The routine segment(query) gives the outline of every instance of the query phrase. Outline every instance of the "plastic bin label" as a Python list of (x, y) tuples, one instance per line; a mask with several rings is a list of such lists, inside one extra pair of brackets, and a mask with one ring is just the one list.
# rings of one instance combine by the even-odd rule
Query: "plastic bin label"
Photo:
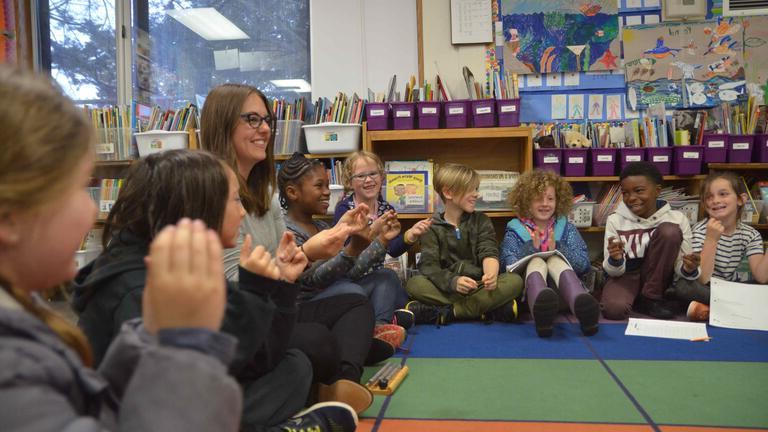
[(723, 148), (725, 145), (724, 141), (709, 141), (708, 145), (706, 145), (710, 148)]
[(559, 163), (559, 158), (556, 156), (546, 156), (543, 158), (543, 162), (548, 164), (551, 163)]
[(411, 117), (411, 112), (406, 110), (402, 110), (400, 111), (395, 111), (396, 117)]
[(686, 159), (699, 159), (699, 153), (697, 152), (683, 152), (683, 158)]
[(478, 107), (475, 111), (476, 114), (487, 114), (491, 113), (491, 107)]
[(516, 105), (507, 105), (505, 106), (501, 106), (500, 110), (502, 113), (511, 112), (516, 112)]
[(600, 162), (612, 162), (613, 160), (613, 156), (611, 155), (597, 155), (597, 161)]
[(424, 114), (437, 114), (437, 108), (433, 107), (425, 107), (421, 109), (421, 113)]
[(448, 113), (449, 115), (462, 114), (464, 113), (464, 108), (462, 107), (453, 107), (448, 109)]
[(325, 142), (337, 142), (338, 140), (338, 133), (334, 131), (330, 132), (326, 132), (323, 134), (322, 141)]
[(385, 116), (385, 110), (383, 109), (371, 109), (369, 112), (369, 117)]
[(734, 143), (733, 145), (733, 149), (736, 150), (745, 150), (749, 149), (749, 143), (745, 142), (741, 143)]
[(502, 195), (502, 191), (500, 190), (487, 190), (483, 191), (482, 196), (483, 201), (492, 202), (498, 202), (503, 200)]
[(161, 150), (163, 147), (163, 141), (159, 139), (155, 139), (151, 140), (149, 147), (154, 150)]
[(569, 157), (568, 159), (568, 163), (573, 164), (580, 164), (584, 163), (584, 161), (583, 157)]
[(625, 161), (628, 162), (637, 162), (642, 160), (642, 157), (639, 155), (628, 155), (625, 157)]
[(96, 153), (99, 154), (110, 154), (115, 152), (115, 144), (113, 143), (100, 143), (96, 145)]
[(669, 161), (669, 157), (665, 155), (654, 155), (652, 161), (655, 162), (667, 162)]
[(109, 213), (111, 210), (115, 202), (115, 200), (100, 200), (99, 203), (99, 211), (103, 213)]

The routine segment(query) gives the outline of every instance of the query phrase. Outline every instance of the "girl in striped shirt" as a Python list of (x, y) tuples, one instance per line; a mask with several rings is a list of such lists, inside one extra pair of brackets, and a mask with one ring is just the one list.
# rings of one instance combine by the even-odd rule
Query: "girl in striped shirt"
[(741, 215), (748, 198), (745, 186), (736, 175), (730, 172), (713, 172), (707, 178), (702, 187), (701, 199), (708, 217), (694, 225), (692, 232), (692, 250), (701, 256), (701, 274), (696, 281), (679, 280), (674, 288), (676, 296), (682, 300), (690, 302), (687, 315), (689, 319), (707, 321), (709, 316), (710, 289), (709, 284), (712, 277), (730, 281), (748, 282), (743, 274), (738, 273), (737, 269), (744, 257), (747, 257), (753, 281), (763, 284), (768, 283), (768, 256), (764, 251), (760, 233), (752, 227), (741, 222)]

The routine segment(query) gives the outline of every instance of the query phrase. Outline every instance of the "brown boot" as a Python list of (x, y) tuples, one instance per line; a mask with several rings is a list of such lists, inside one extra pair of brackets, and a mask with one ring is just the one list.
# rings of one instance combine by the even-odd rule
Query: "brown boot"
[(318, 384), (318, 402), (323, 402), (334, 401), (346, 403), (350, 406), (359, 414), (366, 410), (373, 403), (373, 394), (365, 386), (353, 381), (345, 379), (340, 379), (332, 384), (328, 385), (322, 383)]

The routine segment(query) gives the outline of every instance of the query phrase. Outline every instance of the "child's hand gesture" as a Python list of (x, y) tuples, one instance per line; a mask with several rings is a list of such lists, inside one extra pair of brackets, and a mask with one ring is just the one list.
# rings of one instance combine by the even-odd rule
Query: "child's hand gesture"
[(289, 232), (284, 232), (276, 252), (276, 257), (275, 262), (280, 271), (282, 278), (290, 282), (294, 282), (301, 274), (305, 269), (308, 263), (307, 257), (296, 244), (293, 233)]
[(281, 273), (280, 269), (276, 264), (271, 255), (263, 246), (259, 245), (251, 251), (252, 240), (250, 235), (247, 234), (240, 252), (240, 266), (253, 273), (270, 279), (277, 280), (281, 277)]
[(432, 219), (428, 218), (418, 222), (412, 227), (405, 232), (404, 237), (406, 244), (413, 244), (418, 241), (421, 236), (428, 231), (432, 223)]
[(493, 291), (497, 286), (498, 273), (493, 273), (491, 274), (485, 274), (482, 276), (481, 283), (483, 284), (483, 288), (488, 291)]
[(377, 219), (377, 221), (383, 218), (386, 218), (378, 228), (379, 232), (377, 236), (384, 245), (388, 245), (388, 243), (399, 235), (401, 229), (401, 225), (394, 211), (390, 211), (381, 217)]
[(684, 254), (682, 258), (683, 260), (683, 269), (685, 273), (690, 274), (694, 272), (698, 267), (700, 263), (700, 253), (692, 253), (690, 254)]
[(706, 228), (706, 239), (711, 241), (717, 243), (724, 231), (724, 227), (721, 222), (717, 219), (713, 218), (709, 218)]
[[(541, 250), (541, 235), (539, 230), (534, 230), (532, 237), (533, 246), (537, 250)], [(547, 241), (547, 250), (551, 251), (555, 249), (555, 245), (554, 236), (551, 231)]]
[(204, 328), (214, 331), (219, 330), (224, 313), (226, 298), (225, 281), (223, 269), (222, 247), (217, 233), (211, 230), (207, 230), (203, 222), (197, 220), (193, 222), (185, 218), (175, 226), (168, 226), (161, 230), (151, 244), (149, 254), (145, 261), (148, 268), (143, 300), (143, 311), (144, 325), (148, 332), (155, 335), (158, 330), (173, 328)]
[(370, 226), (370, 230), (369, 237), (372, 239), (378, 237), (386, 230), (387, 226), (394, 216), (394, 210), (390, 210), (385, 212), (380, 216), (374, 220)]
[(359, 204), (353, 209), (347, 211), (339, 220), (336, 225), (344, 224), (350, 228), (350, 235), (359, 233), (368, 228), (368, 223), (369, 207), (365, 204)]
[(614, 237), (609, 237), (608, 242), (608, 252), (611, 258), (618, 261), (623, 260), (624, 256), (624, 244), (621, 240)]
[(456, 291), (461, 294), (468, 294), (477, 289), (477, 282), (469, 277), (463, 276), (457, 277), (456, 287)]

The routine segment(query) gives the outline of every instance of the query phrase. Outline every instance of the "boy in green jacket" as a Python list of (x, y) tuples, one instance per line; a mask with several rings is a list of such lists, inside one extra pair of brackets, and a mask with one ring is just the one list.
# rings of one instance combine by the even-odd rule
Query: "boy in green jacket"
[(511, 321), (517, 317), (517, 304), (515, 299), (521, 295), (523, 282), (520, 276), (514, 273), (499, 274), (499, 253), (494, 228), (489, 218), (484, 213), (474, 212), (478, 196), (479, 178), (477, 173), (469, 167), (458, 164), (445, 164), (435, 173), (434, 188), (444, 202), (445, 212), (434, 214), (431, 228), (421, 237), (421, 258), (419, 264), (420, 275), (411, 278), (407, 284), (407, 291), (414, 300), (407, 304), (406, 308), (414, 313), (416, 323), (436, 322), (439, 326), (455, 319), (481, 319), (503, 321)]

